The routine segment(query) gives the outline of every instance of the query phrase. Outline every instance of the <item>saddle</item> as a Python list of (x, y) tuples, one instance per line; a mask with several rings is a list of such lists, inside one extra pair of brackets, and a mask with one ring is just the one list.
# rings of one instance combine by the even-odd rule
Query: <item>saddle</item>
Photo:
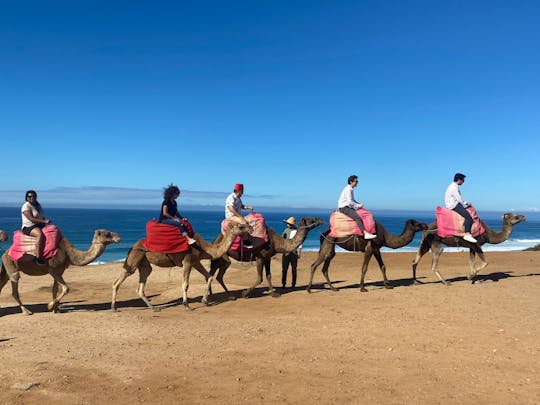
[[(173, 225), (160, 223), (154, 219), (147, 222), (146, 227), (146, 238), (142, 241), (142, 245), (149, 251), (159, 253), (178, 253), (188, 251), (191, 249), (187, 239), (182, 233), (179, 228)], [(189, 234), (190, 228), (192, 233), (193, 231), (191, 227), (185, 227)]]
[[(358, 226), (358, 224), (353, 219), (335, 209), (330, 216), (330, 230), (329, 237), (345, 237), (356, 234), (357, 235), (363, 235), (363, 233)], [(362, 220), (366, 231), (375, 235), (376, 231), (375, 221), (372, 213), (362, 207), (361, 209), (355, 211)]]
[[(437, 235), (442, 238), (457, 236), (461, 237), (465, 234), (464, 229), (464, 218), (453, 210), (438, 206), (436, 209), (435, 213), (437, 224)], [(477, 212), (471, 205), (467, 209), (473, 219), (473, 224), (471, 230), (471, 234), (476, 237), (484, 233), (485, 230), (480, 221)]]
[[(36, 237), (23, 234), (21, 230), (16, 230), (13, 235), (13, 243), (9, 250), (9, 257), (14, 261), (28, 261), (33, 260), (36, 256)], [(54, 225), (47, 225), (42, 229), (45, 239), (45, 243), (43, 253), (43, 259), (49, 259), (55, 256), (58, 251), (60, 241), (62, 240), (63, 236), (59, 228)]]

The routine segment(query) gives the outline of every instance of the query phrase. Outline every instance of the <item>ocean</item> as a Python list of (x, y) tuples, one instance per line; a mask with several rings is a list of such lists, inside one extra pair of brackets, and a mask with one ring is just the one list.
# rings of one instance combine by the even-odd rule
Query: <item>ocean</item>
[[(139, 239), (145, 237), (145, 223), (158, 215), (160, 209), (152, 210), (130, 209), (123, 210), (111, 209), (49, 208), (45, 208), (46, 217), (51, 219), (61, 230), (63, 234), (77, 249), (86, 250), (90, 245), (95, 229), (103, 228), (119, 233), (122, 238), (122, 243), (109, 245), (102, 256), (98, 259), (98, 263), (120, 261), (124, 259), (130, 247)], [(310, 232), (303, 245), (303, 251), (318, 251), (320, 233), (326, 229), (331, 210), (303, 210), (295, 209), (279, 211), (272, 209), (267, 212), (261, 211), (265, 218), (267, 225), (280, 234), (285, 228), (282, 220), (294, 215), (298, 220), (304, 216), (321, 217), (326, 223)], [(525, 212), (528, 221), (516, 225), (510, 239), (499, 245), (484, 245), (484, 251), (517, 251), (540, 244), (540, 212)], [(400, 212), (388, 210), (373, 210), (376, 219), (391, 233), (397, 235), (402, 233), (406, 220), (411, 218), (428, 224), (434, 220), (434, 211), (416, 211)], [(197, 232), (210, 242), (220, 233), (220, 224), (223, 217), (223, 211), (181, 210), (182, 214), (188, 218)], [(0, 228), (8, 232), (11, 241), (13, 231), (21, 227), (20, 207), (0, 207)], [(502, 225), (501, 213), (489, 212), (479, 212), (480, 217), (494, 230), (500, 230)], [(397, 250), (385, 248), (384, 252), (413, 252), (418, 249), (422, 234), (418, 233), (409, 245)], [(10, 247), (10, 241), (0, 243), (0, 248), (4, 250)], [(445, 247), (445, 251), (455, 251), (459, 249)], [(338, 248), (337, 251), (345, 251)]]

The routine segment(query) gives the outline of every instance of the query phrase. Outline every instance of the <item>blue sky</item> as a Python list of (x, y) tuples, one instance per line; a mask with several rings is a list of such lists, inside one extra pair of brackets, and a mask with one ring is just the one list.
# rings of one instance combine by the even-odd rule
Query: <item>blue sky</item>
[(196, 1), (2, 1), (0, 20), (0, 127), (3, 171), (0, 182), (0, 204), (22, 204), (25, 189), (37, 189), (42, 205), (160, 205), (162, 188), (171, 182), (183, 189), (180, 205), (221, 205), (237, 181), (246, 184), (245, 203), (259, 207), (334, 207), (349, 174), (357, 174), (360, 180), (355, 196), (370, 209), (432, 209), (443, 202), (444, 190), (458, 170), (468, 176), (461, 193), (480, 210), (540, 210), (540, 136), (540, 1)]

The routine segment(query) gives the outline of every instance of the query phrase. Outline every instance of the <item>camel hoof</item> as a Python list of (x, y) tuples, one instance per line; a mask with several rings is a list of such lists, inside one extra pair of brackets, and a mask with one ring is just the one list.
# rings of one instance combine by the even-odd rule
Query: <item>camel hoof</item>
[(389, 284), (385, 284), (385, 288), (388, 289), (393, 289), (394, 288), (393, 285)]
[(360, 292), (368, 292), (368, 290), (364, 287), (363, 286), (360, 290)]
[(22, 314), (26, 316), (30, 316), (33, 315), (33, 312), (28, 310), (24, 310), (23, 309)]
[(425, 283), (416, 279), (413, 280), (413, 285), (421, 285)]
[(249, 294), (251, 294), (246, 290), (245, 289), (242, 293), (242, 297), (245, 298), (249, 298)]
[(111, 308), (111, 312), (117, 313), (115, 312), (121, 312), (116, 308)]
[(229, 295), (228, 298), (229, 301), (233, 301), (236, 300), (236, 297), (232, 295)]
[(193, 309), (187, 305), (184, 305), (184, 309), (186, 312), (190, 312), (194, 310)]
[(282, 295), (278, 292), (274, 291), (271, 295), (273, 298), (278, 298)]
[(161, 310), (161, 308), (153, 307), (151, 308), (153, 312), (160, 312)]
[(49, 303), (47, 306), (48, 310), (51, 312), (57, 312), (58, 310), (58, 303), (54, 304)]
[(307, 293), (311, 294), (311, 290), (312, 289), (308, 288), (306, 289)]
[(339, 289), (331, 286), (330, 289), (331, 291), (335, 291), (335, 292), (339, 291)]

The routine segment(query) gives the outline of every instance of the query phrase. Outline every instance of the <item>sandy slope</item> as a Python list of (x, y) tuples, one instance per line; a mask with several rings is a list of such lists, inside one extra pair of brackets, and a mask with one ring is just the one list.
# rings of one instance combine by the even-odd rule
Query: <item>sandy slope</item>
[[(449, 288), (440, 284), (430, 270), (430, 255), (418, 266), (424, 285), (410, 285), (412, 252), (383, 255), (396, 289), (382, 289), (380, 273), (374, 261), (368, 273), (368, 293), (359, 293), (359, 254), (338, 254), (331, 267), (331, 279), (338, 281), (339, 293), (323, 289), (321, 272), (317, 273), (314, 293), (308, 295), (304, 288), (315, 253), (305, 253), (300, 262), (299, 288), (275, 298), (263, 294), (264, 288), (257, 289), (254, 298), (226, 302), (221, 288), (214, 282), (214, 306), (201, 306), (203, 278), (194, 271), (191, 281), (192, 312), (185, 312), (177, 300), (180, 295), (181, 270), (156, 269), (150, 278), (147, 293), (164, 309), (156, 313), (145, 308), (135, 293), (137, 275), (126, 280), (119, 293), (119, 313), (110, 312), (111, 285), (120, 271), (121, 264), (69, 268), (65, 277), (71, 288), (59, 315), (46, 312), (51, 283), (49, 277), (21, 278), (21, 298), (35, 314), (29, 317), (20, 314), (11, 297), (9, 283), (0, 294), (0, 360), (0, 404), (206, 403), (234, 404), (239, 403), (373, 403), (396, 404), (411, 403), (540, 404), (540, 252), (487, 253), (490, 264), (475, 285), (465, 279), (469, 262), (465, 253), (444, 253), (439, 268), (453, 283)], [(229, 288), (240, 291), (255, 280), (255, 269), (236, 263), (225, 278)], [(272, 260), (275, 285), (280, 283), (280, 259)]]

